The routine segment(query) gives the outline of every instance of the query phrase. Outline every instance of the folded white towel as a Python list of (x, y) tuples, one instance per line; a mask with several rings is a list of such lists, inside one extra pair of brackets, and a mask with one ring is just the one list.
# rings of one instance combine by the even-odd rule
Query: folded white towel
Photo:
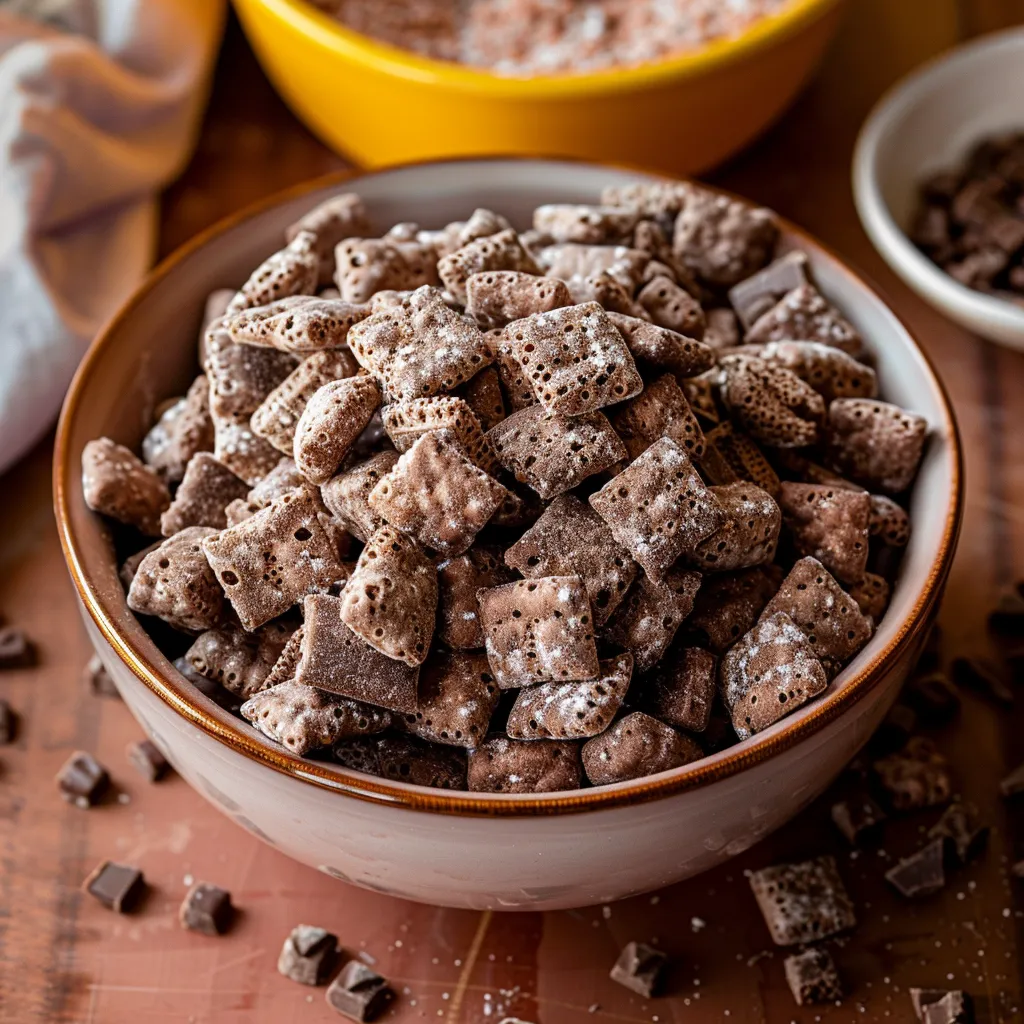
[(156, 193), (182, 170), (194, 142), (223, 25), (225, 0), (0, 0), (0, 439), (0, 472), (26, 452), (51, 425), (76, 365), (97, 330), (138, 283), (153, 259), (156, 237)]

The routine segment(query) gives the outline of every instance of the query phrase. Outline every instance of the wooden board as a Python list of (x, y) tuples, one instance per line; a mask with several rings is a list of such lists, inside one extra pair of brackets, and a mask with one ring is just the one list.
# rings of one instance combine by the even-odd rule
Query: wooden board
[[(174, 1021), (269, 1024), (339, 1020), (323, 1003), (323, 993), (285, 981), (273, 969), (282, 939), (298, 921), (321, 924), (337, 932), (348, 950), (372, 956), (400, 993), (389, 1020), (489, 1023), (510, 1015), (541, 1024), (636, 1021), (903, 1021), (911, 1019), (908, 986), (963, 986), (976, 995), (985, 1021), (1019, 1020), (1021, 899), (1006, 867), (1024, 852), (1022, 814), (995, 796), (995, 780), (1024, 757), (1021, 710), (997, 713), (979, 698), (967, 697), (960, 721), (934, 735), (956, 767), (957, 788), (996, 827), (986, 856), (935, 898), (908, 905), (886, 889), (881, 872), (918, 844), (931, 814), (889, 828), (883, 848), (852, 855), (834, 832), (823, 800), (782, 831), (714, 872), (656, 894), (608, 907), (552, 914), (495, 915), (434, 909), (355, 890), (293, 863), (240, 830), (174, 777), (150, 787), (125, 762), (124, 747), (141, 734), (121, 703), (89, 696), (79, 680), (89, 653), (58, 548), (50, 507), (48, 441), (6, 477), (0, 520), (1, 612), (30, 630), (40, 649), (41, 667), (0, 675), (0, 692), (23, 716), (16, 745), (0, 752), (0, 1020), (64, 1022)], [(1024, 358), (981, 342), (951, 325), (916, 299), (886, 269), (857, 224), (847, 181), (856, 129), (881, 91), (912, 67), (969, 34), (1024, 21), (1023, 0), (854, 0), (840, 38), (817, 81), (770, 134), (713, 179), (772, 206), (824, 239), (874, 278), (941, 368), (956, 405), (968, 455), (967, 515), (942, 621), (952, 654), (985, 650), (984, 612), (1000, 585), (1024, 573), (1024, 463), (1017, 450), (1024, 425)], [(294, 121), (260, 74), (234, 26), (228, 36), (199, 150), (183, 179), (164, 196), (162, 250), (166, 252), (227, 212), (292, 183), (344, 165)], [(783, 980), (782, 963), (753, 904), (743, 872), (781, 859), (833, 852), (859, 908), (860, 924), (850, 936), (831, 945), (850, 992), (842, 1007), (797, 1009)], [(154, 890), (140, 914), (119, 918), (81, 895), (78, 885), (96, 862), (107, 857), (141, 864)], [(620, 945), (633, 939), (658, 940), (674, 959), (667, 998), (647, 1003), (606, 980)], [(74, 749), (90, 749), (110, 768), (122, 797), (87, 813), (63, 805), (53, 788), (53, 774)], [(242, 911), (231, 934), (218, 940), (186, 933), (176, 923), (177, 906), (193, 876), (229, 887)]]

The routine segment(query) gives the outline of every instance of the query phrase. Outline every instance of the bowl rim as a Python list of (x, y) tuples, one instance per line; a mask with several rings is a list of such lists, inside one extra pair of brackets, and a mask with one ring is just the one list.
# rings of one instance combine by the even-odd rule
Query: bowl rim
[(874, 106), (858, 134), (852, 164), (852, 182), (855, 204), (860, 219), (875, 248), (894, 271), (931, 303), (953, 316), (977, 324), (979, 330), (998, 330), (1004, 343), (1014, 345), (1005, 338), (1016, 334), (1020, 338), (1013, 347), (1024, 348), (1024, 309), (961, 284), (926, 257), (910, 240), (903, 228), (896, 222), (879, 184), (879, 153), (882, 143), (907, 114), (925, 98), (943, 90), (947, 76), (962, 65), (981, 60), (991, 51), (1006, 48), (1024, 50), (1024, 26), (985, 35), (937, 56), (895, 83)]
[(778, 12), (759, 18), (737, 36), (720, 38), (672, 57), (631, 67), (606, 69), (582, 74), (540, 75), (527, 77), (503, 76), (482, 68), (426, 57), (377, 40), (354, 30), (304, 0), (245, 0), (262, 7), (293, 28), (349, 62), (423, 86), (442, 86), (451, 90), (494, 96), (539, 97), (565, 97), (644, 90), (662, 83), (700, 76), (729, 66), (786, 39), (843, 4), (846, 0), (789, 0)]
[[(348, 770), (334, 763), (300, 759), (202, 696), (188, 682), (173, 683), (128, 634), (148, 636), (137, 620), (124, 632), (86, 571), (69, 512), (71, 474), (79, 472), (70, 459), (71, 425), (105, 346), (143, 298), (172, 271), (215, 238), (274, 207), (310, 193), (405, 168), (479, 162), (582, 164), (651, 176), (640, 168), (557, 158), (549, 160), (501, 156), (412, 162), (362, 174), (336, 172), (284, 189), (247, 206), (207, 227), (159, 263), (98, 333), (83, 358), (68, 389), (57, 426), (53, 467), (54, 512), (62, 551), (79, 599), (95, 627), (119, 658), (145, 687), (200, 730), (253, 761), (307, 783), (369, 802), (425, 812), (478, 817), (534, 817), (597, 811), (658, 799), (725, 779), (789, 750), (827, 725), (882, 682), (889, 662), (905, 651), (932, 621), (932, 613), (949, 573), (963, 516), (964, 477), (961, 438), (948, 393), (930, 358), (900, 321), (914, 347), (922, 357), (941, 408), (951, 464), (952, 495), (938, 548), (913, 607), (887, 646), (839, 690), (815, 702), (807, 716), (791, 721), (778, 732), (752, 736), (710, 764), (707, 758), (664, 773), (608, 786), (546, 794), (486, 794), (432, 789), (388, 781)], [(776, 215), (782, 231), (810, 248), (823, 252), (860, 288), (874, 294), (891, 311), (886, 299), (832, 250), (784, 218)]]

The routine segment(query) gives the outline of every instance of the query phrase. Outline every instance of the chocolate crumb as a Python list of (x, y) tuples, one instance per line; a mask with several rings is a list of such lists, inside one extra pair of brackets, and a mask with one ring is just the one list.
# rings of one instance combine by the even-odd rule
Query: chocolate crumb
[(944, 839), (946, 846), (946, 855), (947, 863), (953, 865), (966, 865), (980, 855), (988, 841), (990, 829), (985, 825), (978, 825), (974, 822), (972, 813), (961, 803), (957, 802), (950, 805), (936, 824), (928, 832), (928, 839)]

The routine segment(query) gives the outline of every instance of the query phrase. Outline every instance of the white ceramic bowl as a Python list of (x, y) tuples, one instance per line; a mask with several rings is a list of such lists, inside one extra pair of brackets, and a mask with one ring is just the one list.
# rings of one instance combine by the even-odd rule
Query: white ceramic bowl
[[(943, 588), (955, 545), (961, 515), (961, 464), (956, 427), (939, 381), (904, 327), (864, 283), (811, 239), (786, 226), (786, 243), (808, 249), (815, 279), (854, 321), (874, 351), (886, 397), (927, 417), (932, 433), (912, 502), (914, 529), (889, 611), (872, 640), (822, 697), (760, 735), (691, 766), (628, 783), (562, 794), (519, 796), (441, 792), (371, 778), (331, 764), (296, 758), (206, 699), (177, 674), (127, 608), (106, 525), (83, 506), (79, 460), (86, 441), (105, 434), (132, 446), (139, 442), (156, 401), (182, 391), (195, 372), (195, 340), (204, 296), (214, 288), (240, 282), (263, 257), (279, 247), (284, 228), (306, 209), (343, 187), (336, 177), (289, 192), (204, 234), (160, 266), (92, 346), (70, 390), (59, 427), (55, 468), (55, 502), (61, 539), (91, 638), (132, 712), (185, 779), (236, 821), (289, 855), (340, 879), (416, 900), (462, 907), (543, 909), (578, 906), (624, 897), (686, 878), (746, 849), (813, 801), (866, 741), (891, 704), (922, 642)], [(377, 173), (343, 183), (363, 196), (377, 226), (411, 220), (438, 227), (478, 206), (494, 207), (524, 226), (533, 207), (544, 201), (593, 202), (604, 185), (637, 179), (636, 173), (562, 162), (500, 160), (428, 164)]]
[(853, 191), (858, 212), (867, 234), (890, 267), (924, 299), (967, 329), (992, 340), (1024, 351), (1024, 308), (970, 289), (949, 276), (917, 249), (906, 234), (916, 207), (918, 184), (933, 173), (958, 167), (976, 142), (1007, 131), (1024, 131), (1024, 27), (983, 37), (936, 59), (898, 83), (878, 104), (860, 132), (853, 161)]

